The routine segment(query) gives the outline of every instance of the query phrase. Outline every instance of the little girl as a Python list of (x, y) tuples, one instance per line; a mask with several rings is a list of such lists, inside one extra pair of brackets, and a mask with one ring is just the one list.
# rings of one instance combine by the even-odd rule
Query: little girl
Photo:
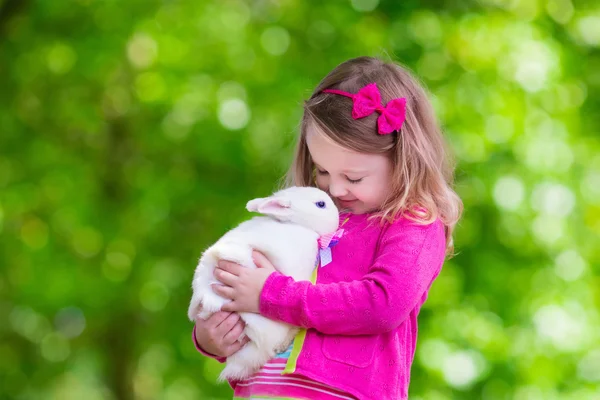
[(252, 377), (232, 384), (235, 399), (406, 399), (417, 338), (417, 317), (434, 280), (440, 272), (444, 259), (453, 252), (452, 231), (462, 212), (462, 202), (452, 189), (453, 171), (447, 160), (444, 141), (425, 91), (407, 71), (398, 65), (369, 57), (360, 57), (342, 63), (323, 79), (305, 105), (295, 158), (289, 172), (289, 185), (316, 186), (329, 193), (340, 209), (340, 230), (330, 243), (321, 243), (320, 260), (311, 282), (294, 280), (279, 273), (263, 255), (255, 253), (256, 270), (222, 261), (214, 274), (223, 285), (213, 286), (214, 292), (232, 300), (207, 321), (197, 319), (194, 334), (197, 348), (206, 355), (211, 355), (222, 361), (245, 344), (236, 341), (244, 327), (237, 312), (253, 312), (303, 328), (288, 351), (277, 356)]

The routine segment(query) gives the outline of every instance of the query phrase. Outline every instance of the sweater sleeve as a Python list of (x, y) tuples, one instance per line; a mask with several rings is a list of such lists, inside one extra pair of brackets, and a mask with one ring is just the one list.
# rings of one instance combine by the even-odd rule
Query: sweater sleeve
[(421, 303), (424, 295), (439, 272), (444, 261), (446, 241), (443, 224), (438, 220), (428, 225), (419, 225), (415, 223), (392, 223), (383, 235), (374, 262), (362, 279), (348, 282), (340, 282), (324, 284), (313, 284), (307, 281), (295, 281), (290, 277), (274, 272), (268, 278), (261, 293), (260, 302), (260, 313), (269, 318), (286, 322), (293, 325), (305, 328), (312, 328), (325, 334), (358, 335), (376, 334), (393, 330), (409, 317), (410, 312)]

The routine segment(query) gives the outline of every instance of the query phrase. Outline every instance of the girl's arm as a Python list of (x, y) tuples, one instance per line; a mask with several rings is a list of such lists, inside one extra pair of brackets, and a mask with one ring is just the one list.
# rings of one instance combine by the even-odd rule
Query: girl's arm
[(315, 284), (305, 281), (296, 281), (275, 271), (267, 279), (261, 292), (259, 305), (261, 314), (272, 319), (283, 321), (296, 326), (315, 329), (326, 334), (358, 335), (375, 334), (393, 330), (403, 322), (414, 308), (425, 300), (424, 295), (439, 272), (445, 257), (446, 242), (443, 224), (438, 220), (429, 225), (422, 225), (398, 223), (390, 226), (383, 238), (379, 254), (367, 273), (361, 280), (326, 284)]

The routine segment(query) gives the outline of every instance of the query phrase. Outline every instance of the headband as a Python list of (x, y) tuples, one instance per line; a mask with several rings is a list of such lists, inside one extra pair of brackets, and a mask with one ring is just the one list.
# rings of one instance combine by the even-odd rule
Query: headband
[(351, 98), (353, 100), (352, 119), (359, 119), (370, 115), (377, 110), (380, 114), (377, 120), (378, 134), (383, 135), (391, 134), (395, 131), (400, 131), (406, 116), (406, 98), (397, 98), (393, 99), (384, 107), (381, 103), (381, 96), (376, 83), (370, 83), (359, 90), (358, 94), (354, 94), (334, 89), (326, 89), (321, 92), (336, 94)]

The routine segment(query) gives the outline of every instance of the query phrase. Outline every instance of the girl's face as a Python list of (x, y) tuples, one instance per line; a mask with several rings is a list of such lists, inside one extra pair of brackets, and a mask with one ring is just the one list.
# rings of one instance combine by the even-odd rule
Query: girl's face
[(392, 164), (388, 157), (383, 155), (360, 153), (343, 147), (337, 144), (313, 127), (308, 125), (306, 141), (312, 159), (316, 166), (316, 181), (319, 188), (329, 193), (340, 210), (345, 210), (355, 214), (362, 214), (379, 210), (390, 192), (391, 188)]

